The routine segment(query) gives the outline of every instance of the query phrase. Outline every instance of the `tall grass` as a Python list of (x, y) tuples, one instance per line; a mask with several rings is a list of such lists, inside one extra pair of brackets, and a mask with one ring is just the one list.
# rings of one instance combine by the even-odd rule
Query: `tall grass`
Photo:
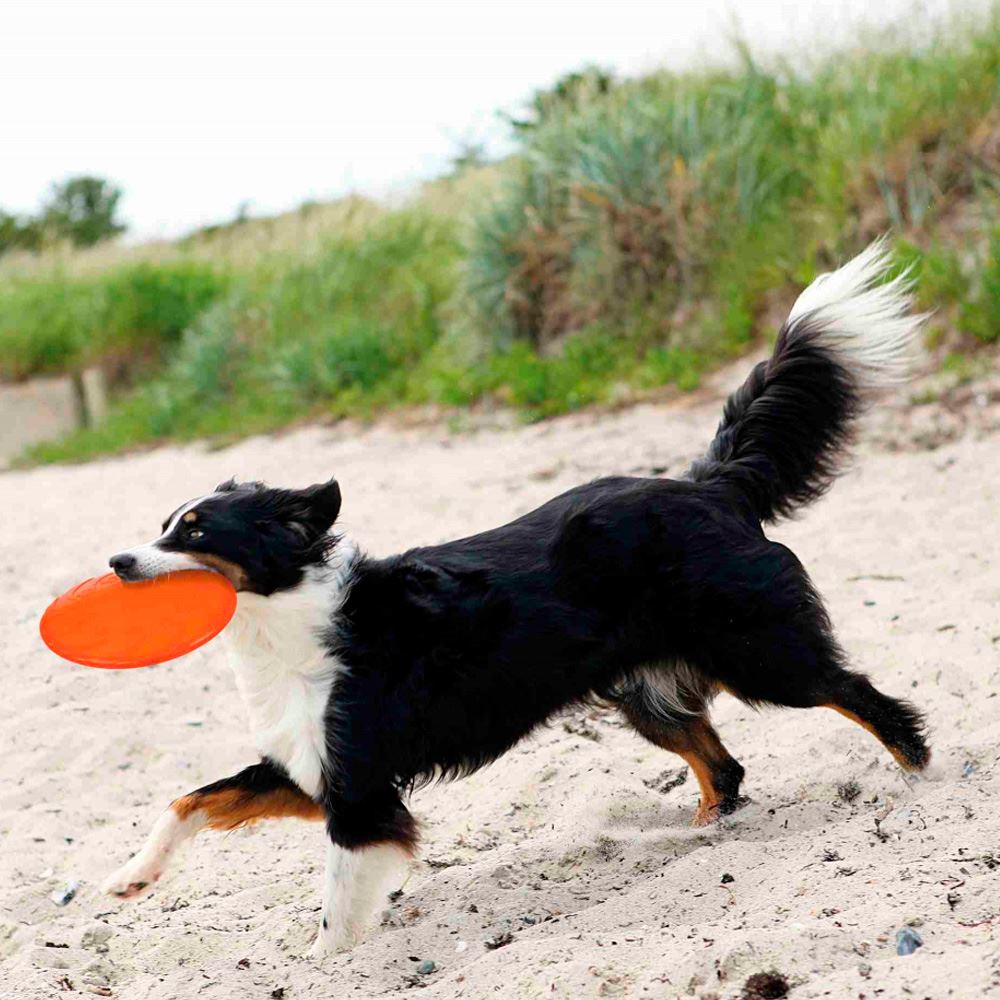
[(505, 163), (427, 185), (411, 205), (389, 209), (356, 199), (338, 207), (308, 208), (284, 220), (228, 225), (128, 265), (116, 257), (108, 270), (56, 260), (33, 271), (22, 262), (0, 266), (0, 370), (9, 377), (121, 356), (137, 367), (151, 342), (162, 368), (122, 395), (107, 424), (35, 450), (35, 459), (73, 458), (160, 439), (255, 432), (307, 416), (361, 414), (408, 403), (465, 406), (487, 401), (515, 407), (530, 418), (623, 399), (668, 384), (689, 390), (714, 365), (772, 327), (801, 286), (889, 228), (896, 234), (900, 263), (912, 265), (922, 303), (961, 348), (1000, 340), (1000, 6), (977, 25), (954, 23), (921, 48), (864, 48), (836, 54), (803, 68), (791, 61), (762, 64), (744, 49), (733, 67), (686, 74), (658, 73), (539, 104), (541, 118), (518, 130), (520, 152)]
[(468, 290), (483, 324), (492, 326), (501, 337), (524, 339), (543, 346), (561, 334), (598, 322), (624, 324), (638, 312), (645, 313), (657, 333), (670, 323), (670, 309), (688, 292), (704, 289), (706, 272), (738, 243), (753, 243), (756, 231), (776, 221), (781, 207), (802, 188), (802, 179), (791, 170), (789, 152), (795, 141), (776, 80), (748, 61), (740, 72), (694, 77), (657, 76), (621, 86), (587, 106), (549, 120), (531, 135), (519, 173), (477, 225), (470, 249)]
[(920, 51), (860, 51), (838, 55), (802, 74), (788, 64), (764, 68), (745, 50), (736, 69), (684, 75), (658, 74), (624, 84), (551, 116), (527, 134), (519, 168), (478, 220), (470, 245), (465, 287), (479, 327), (506, 341), (519, 339), (543, 348), (565, 334), (598, 324), (656, 339), (674, 338), (693, 309), (724, 329), (759, 313), (769, 290), (834, 263), (889, 227), (924, 239), (956, 204), (980, 198), (997, 210), (1000, 85), (1000, 17), (981, 25), (956, 26)]
[(386, 211), (384, 207), (366, 198), (353, 196), (329, 203), (306, 202), (296, 210), (273, 217), (250, 217), (199, 229), (176, 241), (157, 240), (139, 244), (128, 244), (119, 240), (103, 242), (87, 248), (75, 247), (68, 242), (47, 246), (39, 253), (11, 251), (0, 258), (0, 281), (58, 278), (71, 279), (90, 277), (136, 263), (155, 265), (192, 260), (232, 270), (245, 270), (256, 266), (263, 256), (312, 254), (331, 235), (357, 234)]

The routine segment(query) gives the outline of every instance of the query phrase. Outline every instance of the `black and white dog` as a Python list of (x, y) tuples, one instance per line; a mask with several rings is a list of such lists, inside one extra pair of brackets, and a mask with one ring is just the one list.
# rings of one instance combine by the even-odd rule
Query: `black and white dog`
[(228, 577), (239, 591), (238, 612), (224, 635), (262, 759), (256, 765), (177, 799), (160, 818), (143, 848), (104, 885), (116, 897), (137, 897), (157, 883), (177, 846), (204, 828), (230, 829), (268, 817), (296, 816), (324, 821), (329, 840), (323, 912), (314, 954), (349, 947), (363, 931), (387, 878), (415, 848), (419, 832), (405, 802), (412, 788), (436, 776), (459, 777), (495, 760), (560, 709), (594, 696), (618, 707), (639, 735), (685, 759), (701, 786), (695, 823), (706, 823), (737, 808), (743, 768), (726, 750), (707, 716), (712, 697), (721, 689), (751, 704), (833, 708), (871, 731), (906, 769), (922, 769), (929, 759), (920, 716), (912, 706), (877, 691), (863, 674), (848, 670), (820, 598), (793, 552), (767, 538), (761, 528), (823, 494), (834, 478), (857, 416), (874, 388), (904, 378), (920, 318), (912, 316), (904, 281), (885, 281), (887, 254), (878, 243), (839, 270), (816, 280), (797, 300), (772, 353), (728, 400), (715, 440), (682, 480), (611, 477), (577, 487), (502, 527), (475, 536), (376, 561), (334, 532), (342, 495), (335, 481), (296, 491), (230, 481), (172, 513), (156, 541), (112, 557), (111, 566), (127, 582), (206, 565)]

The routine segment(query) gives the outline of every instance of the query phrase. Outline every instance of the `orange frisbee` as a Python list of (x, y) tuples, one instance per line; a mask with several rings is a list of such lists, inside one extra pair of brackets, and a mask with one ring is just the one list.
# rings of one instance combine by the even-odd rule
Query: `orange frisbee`
[(143, 582), (123, 583), (114, 573), (86, 580), (55, 600), (46, 610), (40, 622), (41, 638), (52, 651), (68, 660), (91, 667), (121, 669), (149, 666), (182, 656), (208, 642), (226, 627), (236, 610), (236, 591), (226, 578), (211, 571), (181, 571)]

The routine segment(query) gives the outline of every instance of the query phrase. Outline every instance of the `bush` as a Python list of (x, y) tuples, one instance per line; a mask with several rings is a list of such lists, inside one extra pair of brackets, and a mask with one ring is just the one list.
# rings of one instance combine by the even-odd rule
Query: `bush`
[[(265, 430), (304, 414), (338, 413), (391, 402), (404, 395), (406, 375), (434, 346), (443, 331), (442, 310), (453, 291), (459, 246), (451, 222), (417, 212), (401, 212), (376, 220), (364, 234), (329, 240), (318, 254), (308, 260), (271, 261), (236, 282), (227, 298), (218, 302), (191, 323), (162, 374), (125, 398), (104, 427), (78, 432), (61, 445), (35, 449), (36, 456), (78, 458), (102, 451), (110, 440), (144, 443), (168, 437), (189, 438), (197, 435)], [(181, 312), (166, 308), (157, 318), (161, 334)]]
[(145, 341), (168, 347), (179, 341), (181, 335), (204, 310), (225, 292), (229, 279), (216, 269), (197, 262), (179, 261), (167, 265), (143, 263), (111, 273), (104, 283), (106, 323), (98, 348), (132, 345)]
[(317, 406), (340, 413), (354, 405), (373, 405), (376, 399), (390, 403), (404, 392), (405, 375), (433, 349), (444, 331), (443, 309), (454, 292), (456, 265), (460, 249), (453, 223), (419, 212), (404, 211), (381, 218), (360, 237), (332, 239), (314, 259), (293, 267), (265, 287), (260, 305), (261, 328), (252, 361), (255, 381), (269, 393), (285, 398), (285, 405), (302, 410)]
[(68, 239), (76, 246), (90, 246), (124, 232), (126, 227), (117, 219), (118, 207), (123, 191), (105, 179), (92, 176), (78, 176), (54, 185), (48, 202), (43, 208), (40, 225), (58, 236)]
[(72, 367), (83, 352), (88, 341), (101, 331), (104, 313), (101, 282), (65, 282), (57, 279), (13, 283), (0, 288), (0, 379), (20, 379), (34, 374), (61, 371)]

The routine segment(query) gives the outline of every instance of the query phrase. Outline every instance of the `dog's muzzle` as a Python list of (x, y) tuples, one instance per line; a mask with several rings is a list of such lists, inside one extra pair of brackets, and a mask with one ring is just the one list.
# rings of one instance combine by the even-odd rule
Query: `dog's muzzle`
[(124, 552), (112, 556), (109, 561), (109, 566), (119, 578), (125, 581), (132, 581), (138, 579), (137, 569), (138, 565), (138, 561), (134, 555), (128, 552)]

